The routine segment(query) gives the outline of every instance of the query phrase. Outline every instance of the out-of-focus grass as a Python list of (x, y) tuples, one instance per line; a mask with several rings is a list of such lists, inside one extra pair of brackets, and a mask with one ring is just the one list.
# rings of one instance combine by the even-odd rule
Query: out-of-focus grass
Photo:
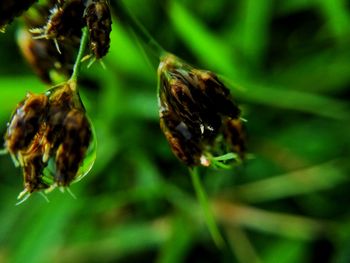
[[(216, 71), (230, 87), (233, 96), (241, 105), (246, 123), (249, 152), (254, 156), (242, 166), (230, 171), (200, 169), (217, 220), (228, 246), (220, 250), (215, 247), (206, 228), (201, 208), (196, 199), (188, 172), (171, 153), (158, 125), (155, 67), (138, 39), (118, 22), (118, 16), (114, 18), (110, 52), (104, 60), (108, 70), (103, 70), (97, 62), (89, 69), (84, 68), (81, 78), (81, 90), (87, 110), (95, 126), (98, 142), (97, 160), (90, 174), (72, 188), (78, 199), (56, 191), (49, 195), (50, 204), (36, 194), (20, 206), (15, 206), (16, 198), (22, 187), (21, 171), (13, 166), (9, 156), (0, 156), (0, 262), (157, 262), (161, 263), (184, 262), (237, 262), (241, 263), (262, 262), (349, 262), (350, 227), (349, 192), (350, 116), (349, 99), (350, 69), (350, 18), (349, 3), (341, 0), (240, 1), (218, 0), (186, 1), (182, 0), (156, 1), (129, 0), (124, 1), (128, 8), (166, 49), (199, 67)], [(14, 37), (18, 22), (9, 27), (7, 33), (0, 36), (0, 129), (3, 135), (12, 110), (28, 91), (38, 92), (46, 90), (19, 56)]]

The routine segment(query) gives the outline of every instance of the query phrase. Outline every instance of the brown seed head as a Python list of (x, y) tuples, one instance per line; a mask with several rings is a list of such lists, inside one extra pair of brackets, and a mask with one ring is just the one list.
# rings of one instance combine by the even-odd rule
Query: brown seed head
[(85, 9), (84, 15), (89, 33), (90, 49), (94, 54), (97, 59), (104, 57), (108, 52), (110, 44), (110, 33), (112, 29), (111, 26), (112, 23), (110, 9), (108, 2), (105, 0), (89, 0), (87, 4), (86, 11)]
[(83, 1), (79, 0), (71, 0), (69, 1), (65, 1), (59, 2), (56, 6), (51, 9), (51, 14), (48, 19), (46, 23), (42, 28), (36, 29), (31, 30), (31, 32), (40, 34), (38, 37), (49, 39), (63, 40), (68, 39), (80, 38), (81, 34), (81, 30), (84, 26), (83, 15), (85, 7)]
[(208, 153), (212, 154), (212, 149), (225, 148), (215, 145), (222, 142), (221, 138), (224, 133), (226, 134), (226, 143), (230, 145), (232, 151), (239, 152), (243, 157), (244, 143), (240, 122), (240, 110), (231, 98), (229, 91), (214, 73), (208, 71), (196, 69), (172, 55), (166, 55), (162, 59), (158, 69), (159, 83), (159, 101), (161, 124), (161, 128), (167, 139), (175, 155), (188, 166), (201, 165), (207, 165), (205, 158)]
[(10, 153), (16, 158), (23, 171), (24, 185), (25, 189), (20, 195), (20, 197), (51, 187), (60, 186), (67, 186), (80, 176), (78, 172), (92, 140), (92, 129), (76, 89), (76, 82), (69, 82), (62, 85), (55, 87), (45, 94), (28, 94), (26, 99), (19, 104), (10, 122), (5, 138), (5, 146)]

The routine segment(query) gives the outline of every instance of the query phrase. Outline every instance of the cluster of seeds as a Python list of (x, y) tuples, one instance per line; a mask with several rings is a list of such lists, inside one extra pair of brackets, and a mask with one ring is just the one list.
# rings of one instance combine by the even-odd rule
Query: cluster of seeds
[[(107, 0), (47, 0), (32, 6), (27, 12), (22, 15), (24, 22), (23, 26), (18, 30), (17, 41), (21, 51), (24, 57), (43, 82), (50, 84), (57, 83), (57, 79), (64, 80), (68, 78), (72, 73), (76, 51), (79, 47), (80, 43), (82, 28), (87, 27), (89, 34), (89, 47), (90, 53), (87, 58), (93, 57), (92, 63), (96, 59), (101, 59), (107, 54), (110, 46), (110, 33), (112, 29), (112, 23), (110, 9)], [(0, 8), (0, 14), (2, 13)]]
[[(22, 168), (24, 183), (24, 189), (18, 197), (25, 199), (34, 192), (43, 190), (48, 191), (56, 187), (68, 187), (71, 183), (80, 179), (92, 167), (94, 148), (92, 126), (86, 114), (76, 86), (76, 78), (72, 78), (68, 82), (54, 87), (42, 94), (28, 93), (25, 99), (19, 103), (12, 116), (5, 137), (5, 149), (12, 157), (15, 163)], [(53, 73), (66, 80), (73, 74), (73, 69), (75, 62), (75, 55), (81, 41), (83, 28), (87, 27), (90, 51), (98, 60), (107, 54), (110, 45), (111, 17), (108, 0), (47, 0), (31, 7), (23, 16), (24, 25), (18, 32), (18, 43), (25, 58), (43, 81), (50, 84), (54, 84)], [(4, 0), (0, 5), (0, 27), (7, 24), (13, 17), (31, 6), (35, 1), (18, 1), (14, 4)], [(79, 56), (78, 63), (82, 62)]]
[(206, 166), (210, 165), (210, 157), (216, 155), (229, 152), (234, 152), (243, 160), (245, 147), (244, 142), (244, 135), (241, 122), (239, 109), (232, 99), (229, 91), (213, 72), (196, 69), (185, 63), (174, 56), (169, 54), (163, 57), (158, 69), (159, 81), (159, 106), (160, 122), (161, 128), (172, 149), (173, 153), (184, 163), (188, 166), (194, 166), (201, 165)]
[(11, 155), (16, 163), (22, 167), (24, 180), (24, 191), (20, 194), (19, 198), (37, 191), (58, 186), (68, 186), (79, 177), (78, 171), (88, 150), (92, 140), (92, 131), (91, 126), (79, 97), (76, 92), (75, 82), (69, 82), (68, 83), (58, 86), (43, 94), (36, 94), (28, 93), (26, 97), (17, 107), (9, 123), (5, 138), (5, 147)]

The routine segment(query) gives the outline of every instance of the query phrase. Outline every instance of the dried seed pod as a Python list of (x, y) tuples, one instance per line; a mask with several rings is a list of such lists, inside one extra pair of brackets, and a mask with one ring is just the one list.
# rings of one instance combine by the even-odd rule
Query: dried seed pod
[(84, 15), (89, 33), (90, 48), (93, 53), (97, 59), (104, 57), (108, 52), (110, 44), (110, 33), (112, 29), (111, 26), (112, 23), (110, 9), (108, 2), (105, 0), (88, 0), (87, 6), (85, 10)]
[[(162, 59), (158, 69), (159, 81), (159, 102), (161, 123), (161, 127), (175, 155), (188, 166), (201, 165), (208, 166), (208, 161), (206, 157), (217, 153), (217, 149), (222, 149), (222, 138), (226, 130), (226, 143), (231, 145), (232, 150), (238, 152), (243, 156), (244, 144), (242, 129), (238, 128), (240, 124), (240, 110), (231, 98), (229, 91), (214, 73), (207, 71), (194, 68), (172, 55), (166, 55)], [(235, 137), (239, 135), (239, 139)]]
[(57, 149), (55, 161), (56, 161), (56, 171), (55, 180), (58, 186), (66, 186), (70, 184), (75, 178), (77, 174), (79, 167), (82, 162), (84, 158), (90, 143), (92, 137), (92, 133), (91, 129), (90, 124), (84, 112), (76, 109), (72, 109), (67, 115), (64, 121), (63, 126), (63, 135), (61, 141), (61, 143)]
[(8, 127), (5, 137), (5, 146), (11, 154), (17, 154), (18, 151), (26, 150), (36, 134), (37, 134), (42, 121), (44, 121), (47, 108), (48, 104), (48, 98), (43, 94), (36, 94), (28, 93), (26, 99), (19, 104), (13, 115)]
[(15, 0), (17, 1), (9, 0), (1, 0), (0, 3), (0, 29), (1, 29), (13, 20), (15, 17), (20, 15), (32, 5), (36, 2), (38, 1), (36, 0)]

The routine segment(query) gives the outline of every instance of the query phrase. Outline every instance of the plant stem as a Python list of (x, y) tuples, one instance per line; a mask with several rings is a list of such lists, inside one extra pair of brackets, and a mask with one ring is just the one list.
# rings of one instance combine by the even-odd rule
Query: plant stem
[(143, 25), (133, 16), (128, 11), (124, 5), (121, 0), (114, 0), (110, 2), (113, 11), (116, 15), (119, 22), (120, 21), (128, 25), (134, 32), (146, 45), (150, 50), (153, 56), (159, 59), (163, 54), (167, 53), (161, 46), (151, 35)]
[(81, 62), (84, 55), (88, 40), (88, 31), (86, 27), (85, 26), (82, 30), (82, 35), (80, 43), (80, 45), (76, 60), (73, 68), (73, 72), (71, 77), (69, 81), (72, 82), (76, 82), (78, 78), (78, 76), (80, 72)]
[(198, 168), (194, 167), (194, 168), (190, 169), (190, 173), (193, 185), (195, 189), (197, 197), (203, 210), (204, 214), (204, 215), (208, 229), (216, 245), (220, 248), (222, 248), (224, 244), (224, 241), (217, 225), (212, 211), (205, 191), (201, 183), (199, 175)]

